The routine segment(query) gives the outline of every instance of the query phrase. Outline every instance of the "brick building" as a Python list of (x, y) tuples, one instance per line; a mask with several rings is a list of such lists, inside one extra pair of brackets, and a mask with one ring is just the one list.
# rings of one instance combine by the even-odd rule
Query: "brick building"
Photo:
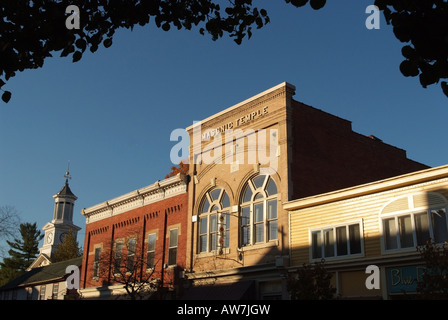
[[(140, 276), (149, 274), (182, 299), (288, 299), (284, 277), (285, 273), (290, 264), (290, 230), (288, 213), (282, 206), (286, 202), (424, 169), (426, 165), (407, 159), (405, 151), (385, 143), (373, 136), (365, 136), (352, 131), (350, 122), (294, 100), (295, 86), (283, 83), (194, 124), (186, 129), (189, 135), (189, 176), (179, 175), (81, 211), (86, 218), (86, 233), (81, 284), (83, 297), (104, 298), (123, 291), (123, 285), (114, 281), (116, 260), (123, 261), (134, 254), (147, 264), (139, 269)], [(106, 261), (108, 272), (101, 272), (100, 261)], [(173, 249), (176, 249), (176, 262), (172, 263)], [(177, 233), (177, 241), (171, 241)]]
[(281, 204), (291, 200), (314, 195), (422, 169), (428, 167), (407, 158), (405, 151), (387, 144), (372, 136), (365, 136), (352, 131), (350, 122), (294, 100), (295, 86), (283, 83), (194, 124), (187, 129), (190, 136), (190, 174), (192, 178), (188, 196), (188, 233), (186, 277), (188, 286), (183, 299), (233, 299), (250, 298), (261, 299), (288, 298), (283, 275), (289, 264), (290, 240), (288, 215)]
[(126, 291), (124, 287), (127, 281), (140, 280), (144, 283), (156, 284), (162, 288), (158, 293), (178, 294), (179, 276), (185, 268), (185, 250), (187, 230), (187, 187), (188, 177), (181, 174), (174, 176), (81, 211), (86, 218), (86, 228), (85, 245), (81, 278), (81, 294), (83, 298), (104, 299), (119, 295), (126, 296)]

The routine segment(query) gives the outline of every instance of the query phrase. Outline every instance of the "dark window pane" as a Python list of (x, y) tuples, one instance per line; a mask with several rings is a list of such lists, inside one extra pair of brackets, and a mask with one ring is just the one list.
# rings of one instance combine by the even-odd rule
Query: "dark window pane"
[(412, 247), (414, 246), (413, 235), (411, 216), (407, 215), (408, 216), (402, 216), (398, 218), (399, 225), (399, 229), (400, 241), (401, 248), (405, 248)]
[(349, 226), (349, 236), (350, 250), (350, 254), (356, 254), (361, 253), (361, 243), (360, 232), (360, 228), (359, 224), (354, 224)]
[(347, 250), (347, 231), (345, 226), (341, 227), (336, 228), (336, 234), (337, 252), (337, 256), (346, 255), (347, 255), (348, 251)]
[(268, 228), (269, 236), (268, 234), (269, 239), (267, 240), (274, 240), (278, 239), (278, 224), (277, 220), (273, 220), (268, 222)]
[(334, 230), (332, 229), (327, 229), (329, 230), (324, 230), (324, 253), (325, 257), (333, 257), (334, 255)]
[(321, 231), (315, 231), (313, 232), (312, 233), (312, 258), (314, 259), (318, 258), (322, 258), (322, 250), (321, 243), (322, 245), (321, 238)]
[(242, 208), (241, 221), (241, 245), (246, 245), (250, 243), (250, 207), (244, 207)]
[(226, 208), (230, 207), (230, 201), (229, 197), (225, 191), (224, 190), (224, 194), (223, 195), (221, 205), (222, 203), (222, 208)]
[(247, 185), (244, 195), (243, 200), (244, 203), (247, 202), (251, 201), (253, 193), (249, 185)]
[(414, 215), (415, 224), (415, 228), (417, 240), (417, 245), (425, 245), (428, 239), (430, 239), (429, 225), (428, 216), (426, 212), (425, 213), (421, 213), (417, 214)]
[(261, 188), (263, 185), (266, 178), (266, 176), (262, 175), (264, 176), (258, 176), (253, 179), (254, 184), (256, 189)]
[(219, 199), (220, 192), (221, 194), (221, 189), (216, 189), (210, 192), (210, 194), (213, 202), (214, 201)]
[(432, 220), (434, 233), (434, 239), (436, 243), (441, 243), (447, 241), (448, 241), (448, 234), (447, 227), (446, 214), (445, 210), (432, 210), (431, 212), (432, 216)]
[(170, 248), (168, 254), (168, 265), (175, 265), (177, 262), (177, 247), (175, 248)]
[(397, 232), (394, 218), (390, 218), (392, 219), (385, 219), (383, 222), (384, 226), (384, 230), (385, 246), (387, 250), (392, 249), (396, 249), (398, 248), (397, 237)]
[(201, 213), (207, 213), (209, 209), (210, 205), (210, 204), (207, 198), (205, 197), (203, 201)]
[(273, 179), (271, 178), (270, 177), (268, 184), (266, 188), (269, 197), (270, 196), (277, 194), (277, 188), (275, 183)]

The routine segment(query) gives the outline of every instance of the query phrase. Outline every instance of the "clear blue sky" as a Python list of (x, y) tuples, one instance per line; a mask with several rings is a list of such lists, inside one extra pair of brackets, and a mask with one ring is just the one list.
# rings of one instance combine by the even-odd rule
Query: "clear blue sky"
[(0, 106), (0, 205), (11, 205), (17, 209), (23, 222), (36, 222), (40, 229), (52, 218), (54, 204), (52, 196), (62, 188), (67, 165), (70, 160), (71, 189), (78, 197), (75, 207), (74, 223), (83, 228), (77, 238), (83, 245), (85, 222), (81, 210), (153, 183), (171, 170), (170, 150), (176, 143), (170, 141), (171, 130), (183, 128), (285, 81), (296, 86), (295, 99), (353, 122), (353, 131), (366, 135), (374, 134), (385, 142), (406, 150), (408, 157), (431, 166), (448, 164), (447, 136), (448, 100), (442, 93), (439, 85), (423, 89), (416, 78), (405, 78), (399, 71), (402, 45), (381, 16), (380, 30), (369, 30), (365, 27), (366, 7), (375, 1), (357, 0), (329, 1), (324, 9), (315, 12), (309, 6), (298, 9), (279, 0), (257, 0), (261, 7), (266, 7), (272, 22), (263, 29), (254, 31), (253, 37), (239, 46), (226, 37), (215, 42), (208, 36), (201, 36), (197, 30), (163, 32), (152, 25), (118, 32), (110, 49), (100, 48), (94, 55), (87, 50), (81, 62), (72, 63), (70, 58), (59, 58), (59, 54), (46, 61), (42, 69), (25, 71), (10, 80), (5, 88), (13, 92), (12, 101)]

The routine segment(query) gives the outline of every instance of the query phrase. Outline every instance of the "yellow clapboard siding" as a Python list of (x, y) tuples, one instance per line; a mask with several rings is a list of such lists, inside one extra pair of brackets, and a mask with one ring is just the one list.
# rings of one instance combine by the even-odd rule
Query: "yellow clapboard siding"
[[(416, 205), (424, 205), (426, 198), (436, 204), (442, 200), (431, 194), (433, 191), (448, 199), (448, 181), (446, 177), (439, 181), (421, 182), (413, 184), (411, 180), (408, 186), (398, 188), (379, 192), (327, 203), (323, 204), (311, 205), (308, 207), (290, 211), (290, 231), (291, 265), (299, 265), (309, 262), (310, 256), (310, 230), (341, 224), (347, 224), (353, 221), (362, 221), (362, 228), (364, 243), (364, 258), (373, 258), (381, 256), (381, 210), (386, 208), (385, 213), (394, 213), (393, 209), (398, 210), (408, 207), (408, 203), (400, 197), (406, 197), (412, 194), (412, 199), (415, 199)], [(398, 203), (393, 203), (393, 199), (399, 199)], [(318, 195), (315, 200), (319, 200)], [(389, 202), (393, 205), (388, 206)]]

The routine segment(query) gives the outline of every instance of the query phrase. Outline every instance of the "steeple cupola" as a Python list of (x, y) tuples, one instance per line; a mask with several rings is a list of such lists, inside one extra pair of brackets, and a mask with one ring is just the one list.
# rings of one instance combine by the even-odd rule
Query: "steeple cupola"
[(49, 222), (42, 228), (45, 232), (44, 241), (43, 245), (40, 249), (40, 253), (46, 255), (49, 259), (57, 247), (63, 240), (66, 234), (71, 230), (72, 234), (76, 240), (77, 233), (81, 228), (73, 224), (73, 215), (75, 202), (77, 198), (71, 190), (68, 182), (71, 177), (68, 170), (64, 176), (65, 183), (61, 190), (53, 196), (54, 200), (54, 207), (53, 220)]

